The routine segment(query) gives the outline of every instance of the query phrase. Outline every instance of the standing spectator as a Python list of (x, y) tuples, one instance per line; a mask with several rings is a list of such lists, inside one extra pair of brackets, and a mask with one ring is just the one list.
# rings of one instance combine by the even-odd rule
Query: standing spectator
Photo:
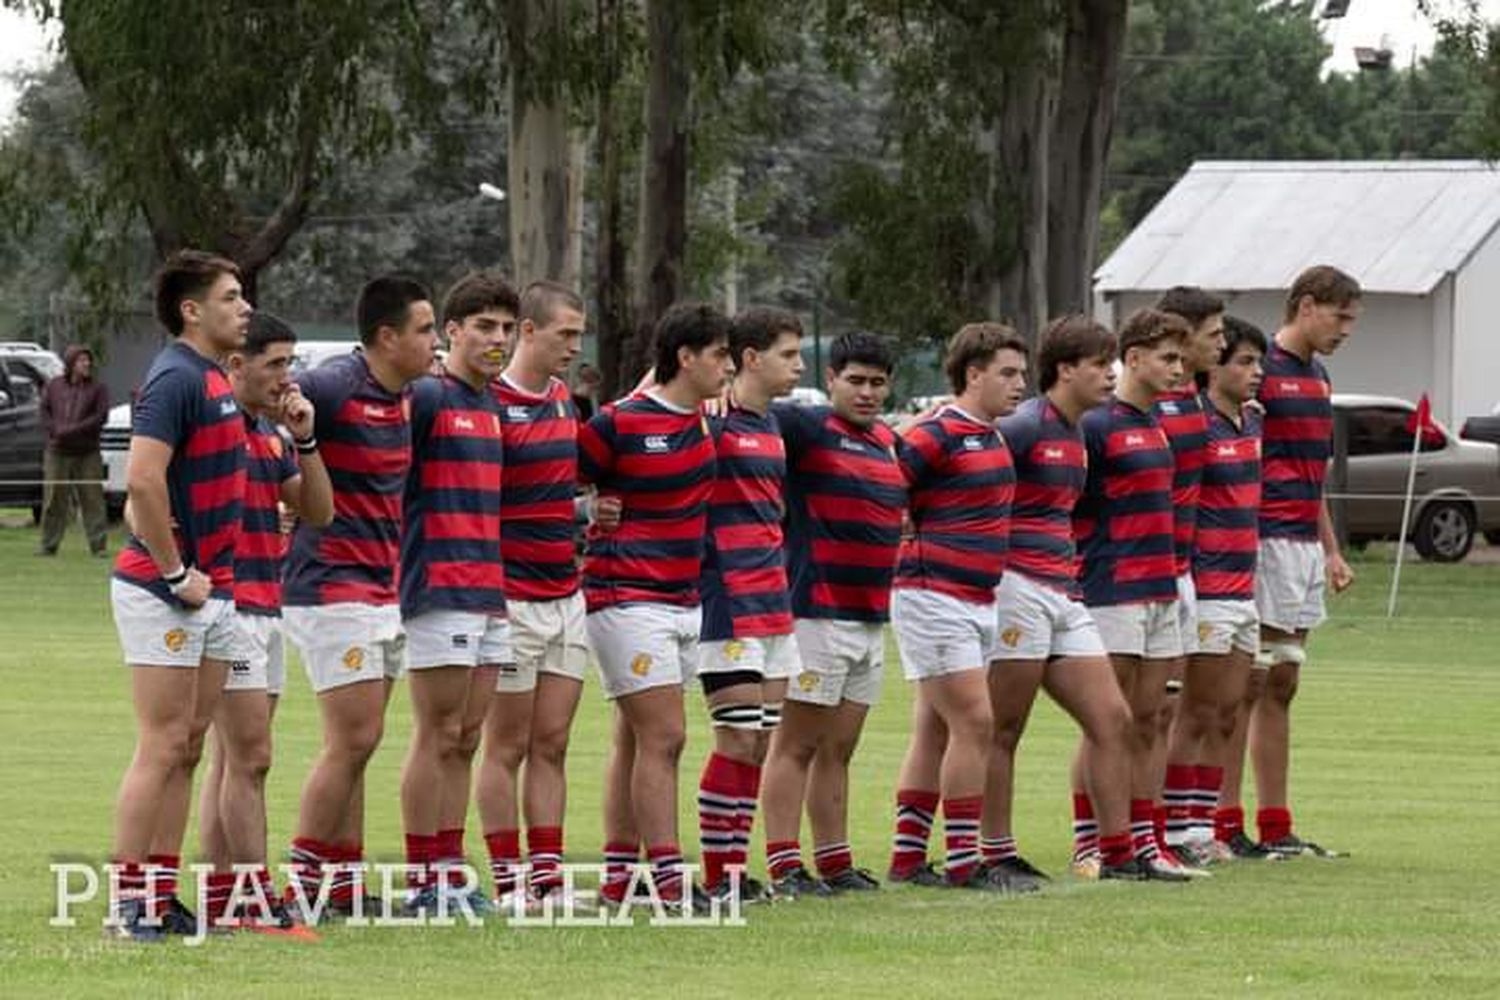
[(587, 422), (594, 414), (597, 404), (597, 399), (602, 379), (601, 375), (597, 368), (583, 361), (579, 366), (571, 388), (572, 397), (580, 425)]
[(52, 379), (44, 388), (40, 409), (47, 440), (44, 458), (44, 505), (40, 555), (54, 556), (72, 518), (75, 495), (81, 510), (91, 552), (97, 557), (105, 556), (107, 521), (103, 486), (104, 470), (100, 447), (100, 435), (107, 418), (109, 406), (107, 388), (93, 378), (94, 357), (87, 347), (72, 345), (65, 352), (65, 373)]

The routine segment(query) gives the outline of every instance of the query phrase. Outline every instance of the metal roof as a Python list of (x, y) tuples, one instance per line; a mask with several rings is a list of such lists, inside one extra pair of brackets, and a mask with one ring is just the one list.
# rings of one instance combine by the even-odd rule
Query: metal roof
[(1457, 271), (1500, 223), (1500, 170), (1480, 161), (1202, 161), (1195, 163), (1094, 274), (1098, 292), (1161, 291), (1176, 285), (1195, 285), (1219, 291), (1279, 290), (1287, 288), (1305, 266), (1328, 263), (1351, 273), (1368, 292), (1427, 294), (1449, 273)]

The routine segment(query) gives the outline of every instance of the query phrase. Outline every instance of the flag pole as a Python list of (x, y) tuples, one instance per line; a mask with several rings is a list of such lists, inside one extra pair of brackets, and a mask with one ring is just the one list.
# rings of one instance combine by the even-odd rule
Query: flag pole
[(1407, 536), (1407, 530), (1413, 499), (1418, 458), (1425, 426), (1425, 422), (1419, 414), (1413, 434), (1413, 446), (1411, 454), (1396, 559), (1388, 601), (1387, 618), (1394, 617)]

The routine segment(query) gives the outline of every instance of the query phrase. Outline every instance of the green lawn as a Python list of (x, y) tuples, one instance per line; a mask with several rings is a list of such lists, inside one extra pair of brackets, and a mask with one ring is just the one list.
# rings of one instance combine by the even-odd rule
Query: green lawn
[[(1500, 565), (1410, 566), (1401, 619), (1383, 620), (1388, 561), (1378, 553), (1356, 565), (1362, 579), (1314, 641), (1296, 716), (1294, 794), (1299, 830), (1353, 857), (1222, 869), (1214, 879), (1184, 887), (1073, 883), (1064, 876), (1045, 894), (1017, 900), (916, 889), (755, 909), (740, 929), (513, 929), (330, 929), (316, 945), (251, 936), (216, 939), (203, 948), (127, 946), (102, 940), (97, 903), (74, 929), (51, 929), (51, 859), (107, 856), (114, 790), (132, 746), (132, 718), (107, 600), (107, 565), (87, 558), (75, 533), (58, 560), (33, 559), (36, 531), (9, 516), (0, 529), (0, 737), (0, 846), (0, 990), (8, 995), (329, 993), (344, 986), (365, 995), (442, 995), (445, 988), (500, 996), (745, 994), (1174, 996), (1243, 995), (1500, 994), (1500, 908), (1492, 865), (1499, 829)], [(1040, 705), (1022, 755), (1017, 833), (1029, 857), (1055, 874), (1064, 871), (1068, 846), (1067, 766), (1075, 735), (1056, 710)], [(894, 778), (903, 748), (909, 694), (896, 669), (889, 669), (885, 700), (874, 713), (856, 765), (852, 814), (856, 858), (874, 870), (886, 865)], [(315, 732), (312, 698), (295, 668), (278, 722), (269, 796), (273, 850), (284, 850)], [(568, 841), (573, 858), (597, 858), (606, 710), (591, 680), (575, 739)], [(396, 782), (409, 724), (406, 695), (398, 690), (386, 739), (370, 773), (369, 853), (395, 861), (401, 849)], [(695, 698), (682, 799), (684, 832), (695, 830), (690, 790), (703, 757), (707, 728)], [(483, 849), (471, 826), (471, 858)]]

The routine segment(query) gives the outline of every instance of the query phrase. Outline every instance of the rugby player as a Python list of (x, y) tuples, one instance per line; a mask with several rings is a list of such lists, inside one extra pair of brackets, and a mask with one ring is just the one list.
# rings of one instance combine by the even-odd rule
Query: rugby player
[[(917, 683), (911, 736), (899, 779), (890, 881), (1003, 890), (1011, 888), (1007, 865), (981, 866), (979, 830), (993, 721), (986, 670), (996, 639), (995, 591), (1001, 578), (1016, 480), (1010, 454), (994, 423), (1015, 409), (1024, 387), (1028, 348), (1010, 327), (978, 322), (961, 327), (948, 344), (944, 366), (955, 400), (901, 434), (897, 452), (909, 489), (912, 533), (902, 541), (890, 605), (905, 678)], [(927, 862), (927, 841), (939, 801), (944, 815), (946, 858), (941, 874)]]

